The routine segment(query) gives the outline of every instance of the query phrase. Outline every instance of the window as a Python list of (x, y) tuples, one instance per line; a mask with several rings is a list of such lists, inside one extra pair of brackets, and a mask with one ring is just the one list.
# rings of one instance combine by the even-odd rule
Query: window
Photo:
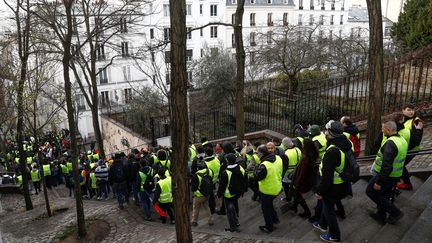
[(165, 63), (171, 63), (171, 52), (169, 51), (165, 51)]
[(204, 49), (201, 48), (200, 51), (200, 57), (203, 57), (204, 55)]
[(331, 15), (330, 18), (330, 25), (333, 25), (334, 23), (334, 15)]
[(150, 28), (150, 39), (154, 39), (154, 29), (152, 28)]
[(235, 48), (235, 36), (233, 32), (232, 37), (232, 47)]
[(211, 6), (210, 4), (210, 16), (213, 16), (211, 17), (217, 16), (217, 5), (212, 4)]
[(187, 4), (186, 7), (186, 16), (191, 16), (192, 14), (192, 4)]
[(329, 38), (331, 42), (333, 38), (333, 30), (329, 30)]
[(165, 41), (169, 41), (170, 39), (170, 28), (164, 28), (164, 39)]
[(235, 22), (235, 14), (232, 14), (232, 23), (234, 26)]
[(339, 37), (342, 38), (342, 30), (339, 30)]
[(236, 0), (231, 0), (232, 5), (233, 4), (236, 4)]
[(343, 24), (344, 15), (340, 15), (340, 25), (344, 25)]
[(287, 0), (283, 0), (284, 5), (285, 4), (288, 4), (289, 1)]
[(108, 83), (107, 70), (106, 68), (99, 68), (99, 76), (100, 84)]
[(256, 46), (255, 38), (256, 34), (255, 32), (251, 32), (250, 35), (250, 45), (252, 46)]
[(192, 61), (193, 59), (193, 50), (189, 49), (191, 50), (186, 50), (186, 60), (188, 61)]
[(249, 56), (250, 61), (250, 64), (254, 64), (255, 62), (255, 58), (256, 60), (255, 55), (257, 53), (253, 52), (250, 52), (250, 58)]
[(272, 44), (272, 33), (273, 35), (272, 31), (268, 31), (267, 34), (267, 44)]
[(126, 18), (120, 18), (120, 32), (122, 33), (126, 33), (128, 32), (127, 27), (127, 22)]
[(217, 26), (211, 26), (210, 29), (211, 34), (210, 32), (210, 38), (217, 38)]
[(129, 55), (128, 46), (128, 42), (122, 42), (121, 45), (122, 53), (122, 57), (128, 57)]
[(86, 108), (86, 104), (84, 103), (86, 103), (84, 95), (78, 95), (77, 103), (77, 107), (79, 111), (85, 110)]
[(124, 66), (122, 67), (123, 71), (124, 79), (127, 81), (131, 81), (131, 75), (130, 66)]
[(255, 20), (255, 13), (251, 13), (250, 16), (250, 26), (255, 26), (256, 25)]
[(302, 25), (302, 14), (299, 14), (298, 17), (298, 25)]
[(391, 28), (390, 26), (386, 26), (384, 31), (384, 35), (385, 37), (389, 37), (390, 36)]
[(203, 37), (203, 29), (200, 29), (200, 36)]
[(341, 3), (341, 10), (344, 11), (344, 8), (345, 0), (342, 0)]
[(325, 10), (325, 0), (321, 0), (321, 10)]
[(335, 10), (335, 0), (332, 0), (331, 5), (331, 10)]
[(319, 23), (320, 25), (324, 25), (324, 15), (320, 15)]
[(170, 16), (170, 13), (169, 4), (164, 4), (163, 7), (163, 12), (165, 17)]
[(166, 85), (170, 85), (170, 74), (168, 73), (167, 72), (165, 76), (166, 80)]
[(273, 26), (272, 15), (272, 13), (268, 13), (267, 24), (269, 26)]
[(155, 54), (152, 50), (151, 55), (151, 61), (154, 62), (155, 60)]
[(310, 9), (313, 10), (314, 10), (314, 0), (310, 0)]
[(97, 52), (97, 56), (98, 60), (103, 60), (105, 59), (104, 44), (100, 43), (98, 43), (96, 44)]
[(132, 99), (132, 90), (131, 88), (128, 88), (124, 89), (124, 98), (125, 104), (131, 103), (130, 102)]
[(283, 24), (284, 26), (288, 26), (288, 13), (283, 13)]
[(101, 93), (100, 100), (101, 98), (101, 102), (100, 102), (102, 106), (102, 107), (106, 107), (109, 106), (109, 92), (107, 91), (102, 91)]
[(193, 72), (192, 71), (188, 71), (187, 73), (188, 77), (188, 81), (190, 84), (193, 80)]
[(272, 4), (272, 0), (267, 0), (267, 4)]
[(255, 0), (250, 0), (251, 5), (252, 4), (255, 4)]
[(299, 0), (299, 9), (302, 10), (303, 8), (303, 0)]
[(201, 16), (203, 13), (203, 4), (200, 4), (199, 7), (199, 12)]
[(187, 27), (186, 29), (187, 33), (187, 39), (192, 39), (192, 28), (191, 27)]
[(309, 25), (313, 25), (314, 23), (314, 18), (312, 14), (310, 14), (309, 19)]

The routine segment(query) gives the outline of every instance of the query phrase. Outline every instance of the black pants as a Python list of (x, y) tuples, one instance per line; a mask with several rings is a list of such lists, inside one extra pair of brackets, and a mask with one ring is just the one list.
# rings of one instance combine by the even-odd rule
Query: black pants
[(249, 178), (248, 184), (249, 182), (249, 187), (253, 192), (253, 198), (256, 199), (258, 198), (260, 194), (259, 192), (258, 181), (257, 181), (253, 178)]
[(214, 192), (212, 191), (209, 196), (209, 206), (211, 214), (214, 214), (216, 211), (216, 200)]
[(226, 209), (226, 212), (229, 224), (231, 230), (235, 230), (236, 229), (238, 224), (239, 224), (238, 217), (238, 209), (239, 211), (238, 204), (238, 200), (235, 198), (224, 198), (225, 205)]
[(415, 156), (416, 155), (407, 155), (404, 164), (403, 172), (401, 178), (403, 182), (403, 183), (410, 184), (411, 184), (410, 177), (409, 173), (406, 167), (412, 160)]
[[(173, 211), (174, 210), (173, 205), (172, 203), (159, 203), (161, 202), (158, 203), (161, 209), (165, 211), (168, 215), (170, 219), (170, 220), (174, 220), (174, 216)], [(166, 223), (166, 219), (167, 219), (166, 217), (162, 217), (162, 223)]]
[(399, 178), (391, 178), (387, 181), (381, 185), (381, 190), (375, 190), (373, 187), (377, 179), (377, 176), (374, 176), (369, 182), (366, 191), (367, 196), (374, 202), (377, 204), (377, 214), (382, 220), (386, 220), (387, 214), (394, 215), (400, 213), (400, 210), (392, 203), (390, 199), (393, 193), (393, 189), (398, 182)]
[(35, 193), (38, 194), (38, 192), (41, 192), (41, 186), (40, 181), (36, 181), (38, 182), (33, 182), (34, 187), (35, 189)]
[(333, 237), (338, 238), (340, 239), (340, 235), (341, 235), (336, 216), (334, 208), (335, 206), (336, 201), (340, 201), (340, 199), (336, 199), (323, 197), (322, 202), (322, 213), (319, 222), (320, 225), (326, 229), (328, 225), (330, 235)]
[(273, 205), (273, 202), (275, 198), (275, 196), (264, 194), (261, 193), (261, 205), (266, 227), (269, 231), (273, 231), (274, 227), (273, 226), (274, 223), (278, 221), (278, 217)]
[(291, 197), (292, 197), (290, 193), (290, 183), (282, 182), (283, 187), (286, 199), (286, 201), (289, 201), (287, 202), (291, 201)]

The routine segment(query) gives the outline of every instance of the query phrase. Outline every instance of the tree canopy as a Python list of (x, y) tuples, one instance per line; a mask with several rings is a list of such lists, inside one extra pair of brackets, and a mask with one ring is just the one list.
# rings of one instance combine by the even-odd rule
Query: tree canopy
[(432, 43), (432, 0), (410, 0), (405, 3), (404, 8), (404, 12), (400, 14), (399, 18), (397, 23), (395, 23), (392, 29), (391, 36), (396, 42), (398, 49), (403, 53), (415, 50), (422, 47)]

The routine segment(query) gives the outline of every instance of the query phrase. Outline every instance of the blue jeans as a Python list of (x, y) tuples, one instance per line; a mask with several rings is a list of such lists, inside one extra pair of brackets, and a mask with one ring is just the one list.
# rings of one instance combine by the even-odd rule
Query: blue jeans
[(337, 200), (332, 198), (323, 197), (321, 201), (322, 205), (322, 212), (320, 217), (319, 224), (324, 228), (329, 228), (329, 234), (333, 237), (340, 239), (340, 235), (341, 235), (336, 216), (335, 209), (334, 211), (335, 204)]
[(144, 212), (144, 214), (147, 219), (150, 218), (151, 218), (151, 214), (150, 210), (152, 203), (148, 192), (146, 191), (142, 191), (144, 192), (139, 192), (139, 195), (140, 201), (142, 205)]
[(375, 190), (373, 187), (377, 179), (378, 175), (375, 175), (369, 182), (366, 191), (367, 196), (374, 202), (377, 204), (377, 213), (380, 218), (384, 221), (388, 213), (392, 215), (400, 213), (400, 210), (391, 202), (390, 197), (392, 196), (393, 190), (400, 178), (391, 178), (381, 185), (381, 190)]
[(132, 187), (132, 192), (134, 197), (135, 203), (138, 203), (140, 200), (138, 193), (139, 195), (139, 188), (137, 188), (137, 186), (134, 182), (131, 187)]
[(119, 206), (123, 206), (123, 202), (124, 203), (127, 191), (127, 187), (126, 182), (122, 182), (120, 183), (113, 183), (112, 188), (113, 186), (113, 191), (116, 193), (117, 197), (117, 199)]
[(98, 183), (99, 190), (98, 191), (98, 195), (96, 196), (101, 197), (103, 197), (105, 200), (108, 196), (107, 186), (108, 182), (103, 180), (99, 180)]

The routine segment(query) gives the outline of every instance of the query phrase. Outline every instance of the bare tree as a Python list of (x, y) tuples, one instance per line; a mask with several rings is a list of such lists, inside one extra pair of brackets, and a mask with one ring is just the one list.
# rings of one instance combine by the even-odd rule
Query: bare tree
[(368, 13), (369, 17), (369, 30), (370, 28), (369, 40), (369, 111), (367, 127), (368, 134), (366, 140), (366, 154), (369, 154), (373, 150), (374, 142), (378, 136), (381, 126), (381, 121), (384, 92), (384, 72), (383, 49), (383, 41), (381, 1), (367, 0)]
[(20, 69), (17, 88), (16, 92), (17, 96), (17, 130), (16, 139), (18, 147), (20, 167), (23, 181), (23, 190), (27, 210), (33, 209), (33, 205), (31, 199), (28, 185), (28, 179), (27, 175), (28, 171), (26, 164), (26, 153), (23, 148), (24, 113), (24, 100), (23, 96), (24, 90), (24, 85), (27, 78), (28, 62), (31, 50), (30, 42), (31, 20), (32, 16), (30, 13), (30, 0), (22, 1), (16, 1), (16, 5), (14, 6), (5, 0), (5, 3), (13, 13), (16, 26), (16, 35), (18, 54), (20, 62)]

